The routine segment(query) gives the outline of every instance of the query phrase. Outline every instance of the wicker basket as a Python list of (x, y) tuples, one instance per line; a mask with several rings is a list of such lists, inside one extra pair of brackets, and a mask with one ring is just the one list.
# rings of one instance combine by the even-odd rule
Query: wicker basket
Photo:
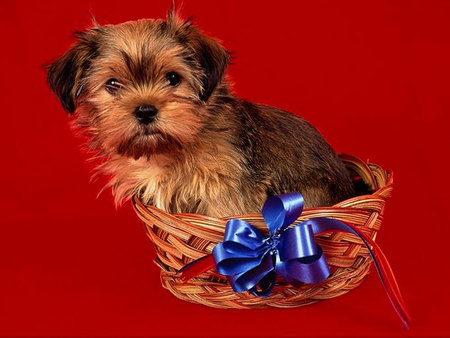
[[(215, 245), (223, 240), (225, 225), (229, 218), (239, 218), (247, 221), (266, 233), (268, 232), (261, 215), (245, 215), (219, 219), (193, 214), (180, 214), (172, 215), (152, 206), (145, 205), (135, 196), (133, 203), (135, 211), (144, 223), (149, 237), (155, 246), (157, 254), (156, 263), (161, 269), (161, 284), (180, 299), (218, 308), (265, 308), (269, 307), (286, 308), (301, 306), (341, 295), (360, 285), (369, 270), (371, 262), (368, 251), (357, 237), (348, 233), (329, 233), (316, 237), (317, 243), (321, 245), (329, 265), (331, 274), (325, 281), (315, 284), (305, 284), (297, 288), (279, 280), (268, 298), (255, 297), (249, 293), (235, 293), (225, 278), (212, 269), (185, 283), (177, 276), (177, 271), (188, 263), (211, 253)], [(381, 225), (383, 212), (386, 199), (390, 197), (393, 181), (393, 175), (376, 164), (362, 162), (356, 158), (341, 154), (341, 158), (351, 173), (360, 177), (373, 193), (349, 199), (330, 207), (305, 209), (298, 221), (318, 217), (327, 217), (353, 224), (373, 239)]]

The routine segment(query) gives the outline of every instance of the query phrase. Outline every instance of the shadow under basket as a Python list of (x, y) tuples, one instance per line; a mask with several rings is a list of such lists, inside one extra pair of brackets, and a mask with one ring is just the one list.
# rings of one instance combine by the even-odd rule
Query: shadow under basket
[[(371, 262), (369, 254), (362, 241), (352, 234), (339, 232), (327, 233), (316, 237), (316, 241), (322, 248), (327, 260), (331, 274), (325, 281), (315, 284), (304, 284), (298, 288), (278, 279), (276, 285), (269, 297), (263, 298), (254, 296), (247, 292), (241, 293), (234, 292), (224, 276), (220, 275), (214, 268), (186, 282), (177, 277), (177, 271), (189, 263), (211, 253), (216, 244), (223, 241), (225, 225), (229, 218), (239, 218), (248, 222), (267, 234), (267, 229), (261, 214), (239, 215), (219, 219), (195, 214), (170, 214), (150, 205), (145, 205), (135, 196), (133, 200), (133, 206), (140, 219), (144, 222), (149, 238), (155, 245), (157, 256), (155, 262), (161, 269), (161, 281), (163, 286), (180, 299), (217, 308), (287, 308), (305, 305), (344, 294), (361, 284), (364, 278), (368, 274)], [(385, 202), (391, 195), (393, 180), (392, 174), (376, 164), (367, 163), (348, 155), (339, 155), (354, 179), (362, 180), (370, 193), (343, 201), (331, 207), (311, 208), (305, 210), (295, 223), (318, 217), (326, 217), (352, 224), (374, 240), (381, 225)]]

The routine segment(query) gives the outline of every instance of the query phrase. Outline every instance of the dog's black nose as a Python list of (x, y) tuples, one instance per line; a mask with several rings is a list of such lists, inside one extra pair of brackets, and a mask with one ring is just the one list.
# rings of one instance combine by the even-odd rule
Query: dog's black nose
[(140, 123), (144, 124), (148, 124), (152, 122), (155, 118), (157, 114), (157, 110), (158, 111), (156, 107), (152, 105), (144, 105), (136, 108), (134, 112), (136, 118)]

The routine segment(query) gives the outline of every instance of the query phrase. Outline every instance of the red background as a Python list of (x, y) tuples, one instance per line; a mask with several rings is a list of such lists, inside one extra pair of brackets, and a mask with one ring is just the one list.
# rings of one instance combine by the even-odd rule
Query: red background
[(152, 263), (153, 249), (129, 203), (116, 211), (109, 192), (95, 198), (102, 183), (89, 183), (90, 167), (68, 125), (68, 118), (46, 85), (46, 75), (41, 66), (65, 51), (72, 41), (71, 32), (90, 26), (89, 10), (101, 24), (114, 23), (146, 17), (163, 17), (172, 1), (60, 1), (18, 2), (3, 0), (1, 4), (1, 150), (0, 323), (0, 335), (76, 335), (234, 336), (329, 336), (450, 335), (446, 309), (449, 304), (447, 241), (449, 235), (448, 188), (448, 125), (450, 78), (450, 1), (376, 1), (372, 2), (296, 1), (246, 2), (237, 0), (216, 2), (185, 0), (183, 11), (185, 17), (193, 15), (198, 27), (221, 39), (237, 58), (229, 71), (239, 96), (297, 113), (313, 123), (337, 150), (379, 163), (395, 172), (395, 187), (393, 197), (388, 204), (382, 230), (377, 239), (390, 260), (413, 318), (411, 331), (405, 331), (391, 307), (374, 271), (360, 287), (344, 296), (305, 307), (288, 310), (218, 310), (180, 301), (160, 286), (158, 268)]

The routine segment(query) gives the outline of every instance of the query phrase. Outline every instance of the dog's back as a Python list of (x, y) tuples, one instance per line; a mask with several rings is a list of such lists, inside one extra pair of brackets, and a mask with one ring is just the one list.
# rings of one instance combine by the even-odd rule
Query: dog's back
[(232, 141), (244, 156), (246, 171), (246, 178), (240, 182), (248, 186), (248, 190), (254, 191), (253, 198), (261, 198), (260, 206), (268, 196), (294, 191), (300, 191), (305, 198), (305, 203), (307, 207), (331, 205), (355, 195), (353, 185), (348, 172), (330, 146), (313, 126), (305, 120), (290, 113), (274, 108), (237, 99), (228, 105), (234, 106), (232, 119), (236, 132)]

